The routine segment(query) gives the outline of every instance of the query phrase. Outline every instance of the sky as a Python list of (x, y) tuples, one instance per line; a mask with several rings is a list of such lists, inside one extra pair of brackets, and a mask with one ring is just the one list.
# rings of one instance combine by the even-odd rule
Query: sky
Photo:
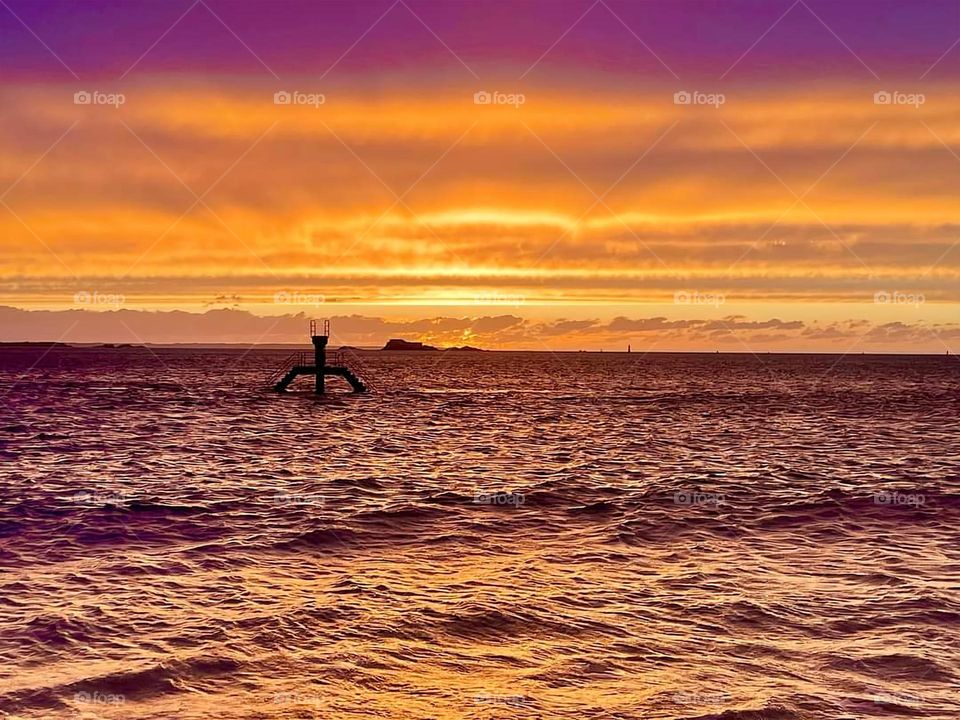
[(307, 318), (332, 318), (336, 340), (374, 346), (391, 337), (496, 348), (862, 352), (960, 352), (960, 123), (960, 1), (652, 0), (251, 2), (247, 0), (113, 1), (2, 0), (0, 9), (0, 340), (139, 342), (290, 342), (304, 339)]

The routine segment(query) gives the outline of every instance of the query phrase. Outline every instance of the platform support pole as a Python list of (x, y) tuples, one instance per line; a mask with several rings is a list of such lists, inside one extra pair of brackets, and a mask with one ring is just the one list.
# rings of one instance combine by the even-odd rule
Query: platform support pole
[(326, 347), (329, 337), (325, 335), (321, 336), (313, 335), (311, 339), (314, 346), (316, 375), (315, 380), (315, 394), (325, 394), (325, 375), (324, 371), (326, 366)]

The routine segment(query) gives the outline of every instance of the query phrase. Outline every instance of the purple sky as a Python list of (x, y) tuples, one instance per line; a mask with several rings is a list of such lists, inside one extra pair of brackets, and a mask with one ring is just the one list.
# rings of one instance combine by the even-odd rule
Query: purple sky
[[(82, 79), (120, 77), (181, 15), (187, 14), (137, 66), (135, 73), (164, 72), (270, 74), (206, 8), (210, 7), (279, 77), (322, 73), (392, 5), (394, 0), (259, 0), (205, 0), (206, 7), (191, 0), (5, 0), (0, 9), (0, 63), (5, 77), (70, 78), (66, 70), (11, 13), (15, 13)], [(607, 0), (607, 5), (684, 80), (716, 79), (784, 13), (790, 12), (731, 73), (730, 80), (771, 79), (794, 73), (807, 76), (873, 78), (854, 53), (882, 79), (919, 77), (960, 35), (960, 4), (955, 0), (808, 0), (795, 4), (793, 0)], [(654, 77), (668, 73), (603, 5), (589, 0), (465, 0), (407, 0), (408, 7), (479, 76), (511, 67), (521, 74), (586, 12), (581, 21), (547, 57), (539, 71), (556, 73), (571, 68), (612, 68)], [(362, 52), (351, 52), (337, 71), (347, 73), (393, 65), (463, 67), (402, 4), (397, 4), (363, 40)], [(960, 71), (960, 53), (951, 53), (930, 77), (948, 81)]]

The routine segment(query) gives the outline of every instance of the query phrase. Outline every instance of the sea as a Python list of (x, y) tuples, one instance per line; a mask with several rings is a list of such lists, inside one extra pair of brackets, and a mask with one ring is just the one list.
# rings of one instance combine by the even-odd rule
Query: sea
[(285, 395), (271, 392), (266, 382), (290, 351), (254, 349), (0, 347), (0, 717), (144, 719), (335, 718), (431, 719), (860, 720), (879, 718), (960, 719), (960, 361), (953, 356), (456, 352), (356, 352), (350, 362), (374, 390), (357, 395), (339, 378), (328, 379), (328, 395), (315, 396), (310, 378), (300, 378)]

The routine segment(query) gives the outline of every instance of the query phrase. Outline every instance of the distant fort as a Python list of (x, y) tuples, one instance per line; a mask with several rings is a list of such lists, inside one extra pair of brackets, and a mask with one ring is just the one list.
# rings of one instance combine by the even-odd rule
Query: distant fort
[[(381, 350), (384, 351), (437, 351), (441, 349), (425, 344), (421, 342), (414, 342), (396, 338), (389, 340)], [(482, 352), (482, 349), (468, 346), (445, 348), (444, 351), (465, 351)]]
[(382, 349), (385, 351), (436, 351), (437, 347), (426, 345), (421, 342), (414, 342), (401, 339), (390, 339)]

